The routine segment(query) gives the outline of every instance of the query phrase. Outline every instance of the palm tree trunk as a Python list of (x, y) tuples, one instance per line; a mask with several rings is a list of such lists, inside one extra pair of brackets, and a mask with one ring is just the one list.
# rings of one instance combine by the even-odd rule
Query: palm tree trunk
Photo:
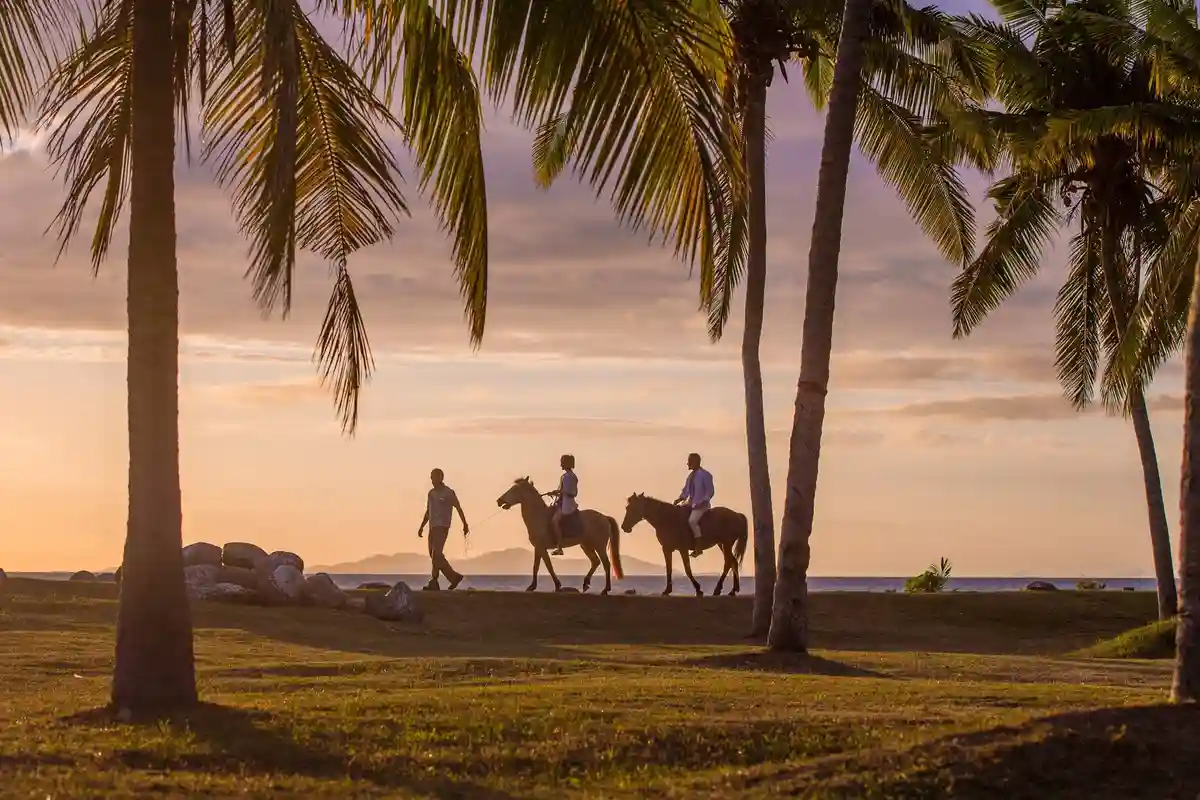
[(766, 218), (765, 157), (766, 143), (766, 103), (768, 71), (753, 79), (747, 104), (744, 132), (745, 159), (749, 183), (749, 248), (747, 265), (745, 319), (742, 348), (742, 361), (745, 387), (746, 429), (754, 547), (755, 587), (751, 635), (763, 637), (769, 632), (776, 575), (776, 558), (760, 353), (765, 297), (767, 229)]
[(128, 344), (129, 505), (118, 618), (112, 706), (137, 714), (159, 713), (195, 704), (196, 692), (190, 610), (183, 583), (178, 424), (178, 295), (173, 172), (175, 159), (173, 89), (172, 4), (163, 0), (135, 0), (133, 20), (131, 179), (127, 304)]
[(1197, 318), (1200, 313), (1200, 273), (1193, 286), (1185, 351), (1185, 410), (1181, 492), (1179, 601), (1176, 641), (1177, 651), (1171, 698), (1176, 702), (1200, 702), (1200, 637), (1197, 630), (1197, 623), (1200, 616), (1200, 326)]
[(1170, 619), (1176, 615), (1178, 602), (1172, 558), (1168, 521), (1165, 506), (1161, 479), (1154, 440), (1144, 396), (1141, 390), (1136, 390), (1131, 398), (1131, 415), (1141, 459), (1157, 588), (1158, 611), (1160, 619)]
[(801, 361), (790, 446), (787, 491), (780, 540), (779, 567), (768, 645), (773, 650), (805, 651), (808, 645), (806, 575), (810, 560), (810, 547), (819, 465), (819, 457), (829, 373), (844, 204), (864, 56), (864, 41), (868, 31), (871, 0), (845, 0), (842, 26), (826, 120), (810, 248)]
[[(1169, 619), (1175, 615), (1177, 607), (1177, 596), (1172, 561), (1169, 528), (1154, 440), (1143, 392), (1135, 388), (1128, 399), (1142, 467), (1150, 534), (1156, 578), (1159, 619)], [(1121, 281), (1116, 261), (1120, 231), (1106, 222), (1101, 257), (1106, 289), (1113, 312), (1113, 321), (1122, 333), (1128, 330), (1130, 310), (1136, 297)]]

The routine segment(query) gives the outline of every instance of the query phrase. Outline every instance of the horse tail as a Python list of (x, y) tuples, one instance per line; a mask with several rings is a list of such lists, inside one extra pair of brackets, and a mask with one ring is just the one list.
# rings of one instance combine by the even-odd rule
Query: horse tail
[(746, 515), (739, 513), (740, 527), (735, 544), (734, 552), (737, 562), (740, 568), (747, 549), (749, 533), (749, 525)]
[(620, 580), (625, 578), (620, 556), (620, 527), (614, 518), (610, 517), (605, 517), (608, 521), (610, 529), (609, 548), (610, 557), (614, 572), (615, 577)]

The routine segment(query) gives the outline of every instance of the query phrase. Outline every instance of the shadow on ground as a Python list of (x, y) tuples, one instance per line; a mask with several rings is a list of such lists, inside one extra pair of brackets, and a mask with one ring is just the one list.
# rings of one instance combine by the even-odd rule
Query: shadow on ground
[(305, 741), (299, 741), (292, 731), (266, 712), (208, 704), (201, 704), (185, 714), (121, 723), (108, 708), (94, 709), (60, 719), (64, 725), (83, 727), (108, 727), (121, 724), (155, 729), (165, 724), (177, 732), (190, 734), (207, 748), (205, 752), (163, 754), (135, 748), (113, 753), (125, 769), (152, 771), (224, 771), (230, 774), (302, 776), (316, 779), (362, 781), (387, 790), (404, 790), (436, 797), (478, 798), (482, 800), (512, 800), (514, 796), (484, 785), (447, 776), (426, 776), (418, 762), (405, 758), (392, 758), (384, 765), (363, 765), (347, 755), (343, 743), (310, 733)]
[(722, 669), (791, 674), (803, 674), (837, 677), (874, 678), (889, 678), (893, 676), (815, 655), (749, 651), (737, 653), (717, 654), (671, 662), (673, 666), (690, 666), (713, 669)]
[(1200, 708), (1161, 705), (1074, 712), (1031, 720), (1024, 724), (945, 738), (902, 752), (867, 754), (824, 767), (828, 774), (778, 775), (780, 792), (788, 784), (798, 787), (815, 780), (831, 787), (832, 796), (906, 798), (953, 797), (1023, 799), (1145, 798), (1159, 800), (1196, 800), (1200, 780)]

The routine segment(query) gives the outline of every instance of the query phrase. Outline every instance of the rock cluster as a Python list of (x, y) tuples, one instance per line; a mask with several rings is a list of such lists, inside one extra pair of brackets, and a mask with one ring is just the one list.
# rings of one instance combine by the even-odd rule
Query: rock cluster
[(284, 551), (268, 553), (254, 544), (242, 542), (227, 543), (222, 547), (206, 542), (198, 542), (184, 546), (182, 553), (186, 589), (189, 599), (280, 605), (313, 605), (337, 609), (346, 608), (350, 598), (324, 573), (305, 576), (303, 559), (296, 554)]

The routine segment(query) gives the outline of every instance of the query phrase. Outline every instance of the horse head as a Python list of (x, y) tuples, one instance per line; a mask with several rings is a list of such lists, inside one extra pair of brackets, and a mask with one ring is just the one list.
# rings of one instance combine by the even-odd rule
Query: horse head
[(639, 523), (645, 519), (645, 495), (634, 493), (627, 500), (627, 504), (625, 513), (621, 528), (625, 533), (631, 533), (634, 527)]
[(506, 492), (497, 499), (497, 505), (502, 509), (507, 510), (531, 497), (541, 498), (529, 477), (525, 476), (516, 479)]

